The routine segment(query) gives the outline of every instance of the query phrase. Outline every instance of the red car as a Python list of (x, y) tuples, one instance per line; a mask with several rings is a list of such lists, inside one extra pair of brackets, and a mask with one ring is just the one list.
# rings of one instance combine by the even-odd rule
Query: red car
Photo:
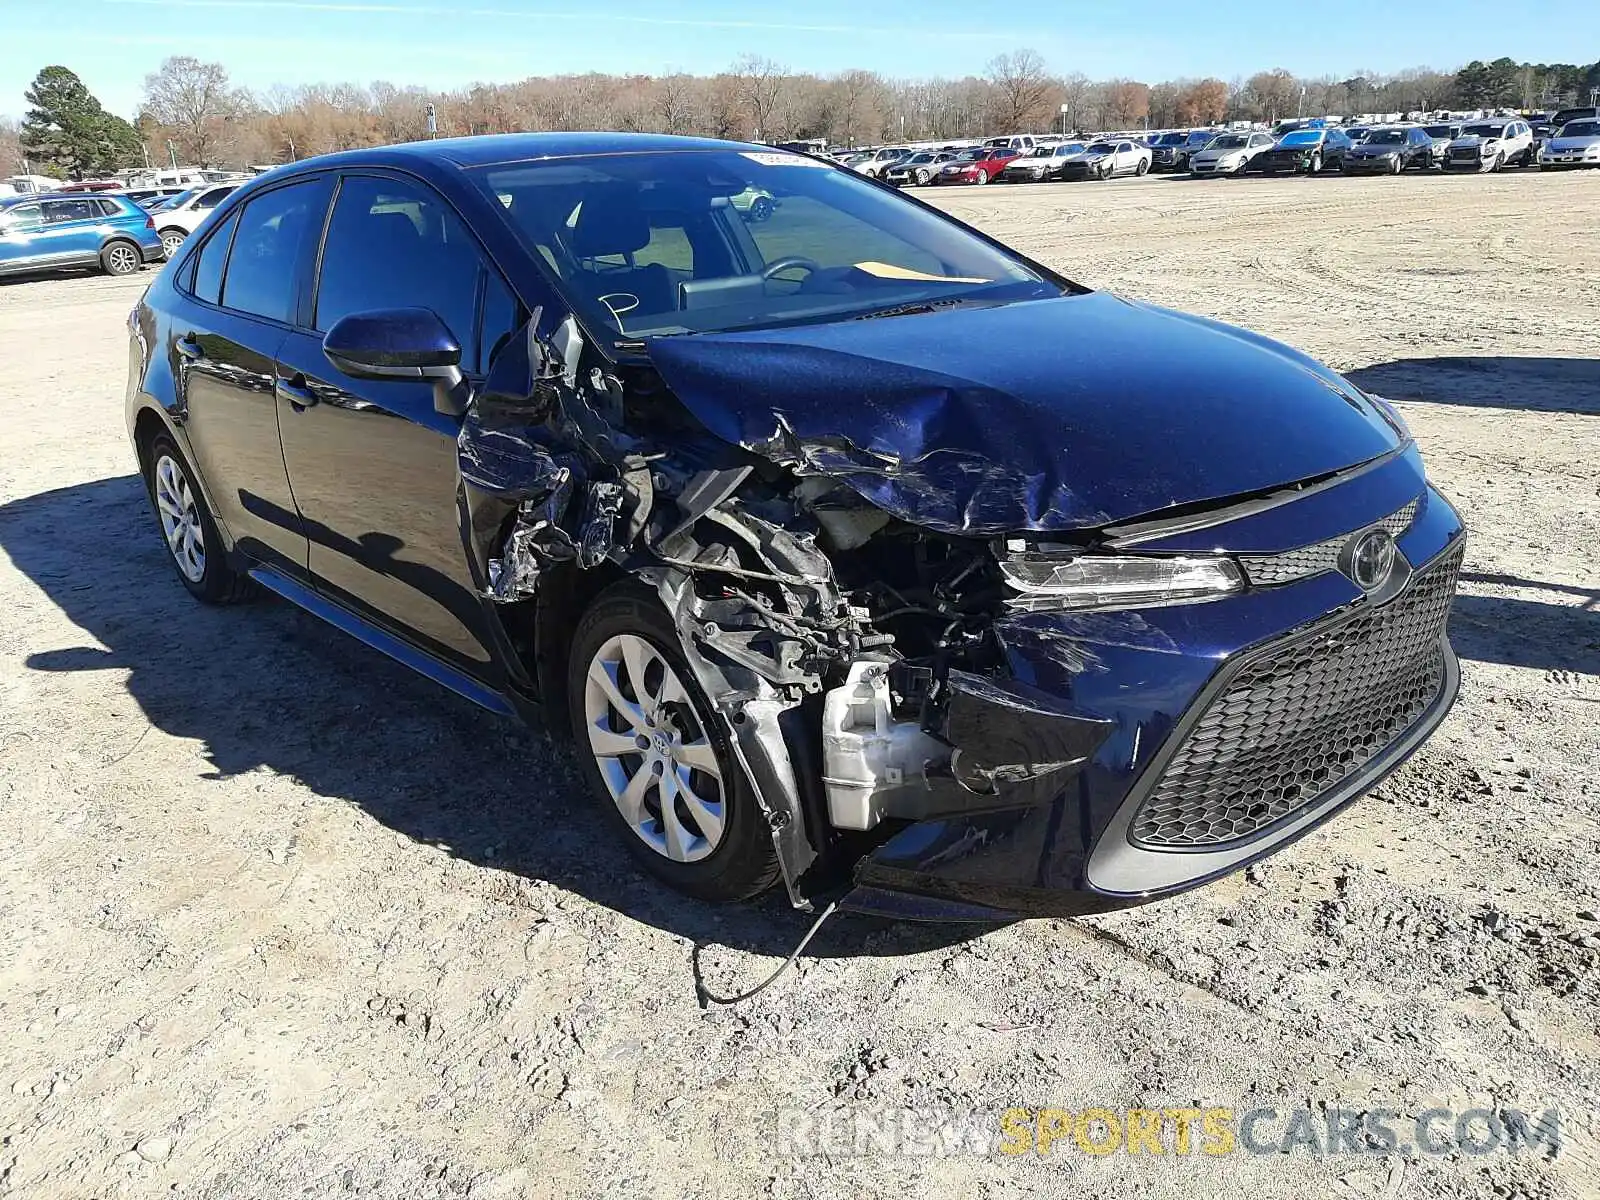
[(1009, 162), (1021, 155), (1021, 151), (1009, 148), (982, 148), (962, 152), (956, 160), (944, 166), (934, 178), (935, 185), (956, 184), (987, 184), (1004, 169)]

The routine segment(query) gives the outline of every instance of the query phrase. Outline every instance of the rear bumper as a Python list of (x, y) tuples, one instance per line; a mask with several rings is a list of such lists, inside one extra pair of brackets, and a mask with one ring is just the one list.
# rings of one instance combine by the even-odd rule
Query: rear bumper
[[(1171, 794), (1174, 756), (1205, 759), (1190, 796), (1206, 787), (1206, 770), (1227, 775), (1230, 762), (1255, 762), (1274, 745), (1267, 736), (1243, 751), (1212, 741), (1211, 722), (1197, 734), (1196, 726), (1223, 701), (1233, 704), (1242, 673), (1313, 643), (1339, 653), (1338, 631), (1372, 621), (1413, 592), (1436, 571), (1453, 571), (1464, 534), (1459, 518), (1445, 500), (1429, 487), (1411, 527), (1396, 540), (1411, 573), (1396, 595), (1374, 604), (1340, 574), (1332, 572), (1277, 587), (1254, 588), (1223, 602), (1121, 613), (1031, 615), (1004, 620), (1000, 632), (1014, 678), (1088, 722), (1102, 722), (1092, 754), (1079, 765), (1025, 781), (1033, 793), (1003, 792), (990, 803), (906, 826), (859, 864), (845, 907), (887, 916), (940, 920), (998, 920), (1107, 911), (1181, 893), (1278, 851), (1323, 824), (1397, 768), (1445, 718), (1456, 696), (1460, 675), (1442, 628), (1421, 634), (1412, 654), (1433, 654), (1432, 693), (1409, 708), (1403, 726), (1388, 730), (1369, 758), (1283, 814), (1236, 837), (1192, 845), (1152, 844), (1136, 826), (1142, 816), (1147, 834), (1153, 793)], [(1370, 714), (1354, 709), (1328, 717), (1337, 733)], [(1280, 710), (1273, 706), (1265, 728), (1276, 729)]]

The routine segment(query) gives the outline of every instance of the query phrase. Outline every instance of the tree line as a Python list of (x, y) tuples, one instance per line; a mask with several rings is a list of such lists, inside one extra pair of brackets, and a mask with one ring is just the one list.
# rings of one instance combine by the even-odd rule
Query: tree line
[(76, 177), (169, 160), (206, 167), (277, 163), (344, 149), (427, 137), (430, 106), (439, 136), (535, 130), (603, 129), (691, 134), (767, 141), (820, 138), (842, 145), (967, 138), (989, 133), (1174, 127), (1297, 116), (1512, 107), (1528, 110), (1585, 101), (1600, 84), (1600, 62), (1581, 65), (1474, 61), (1451, 73), (1421, 67), (1389, 75), (1306, 78), (1280, 68), (1235, 78), (1176, 79), (1153, 84), (1131, 79), (1092, 80), (1082, 73), (1056, 74), (1036, 51), (1021, 49), (992, 58), (980, 75), (905, 81), (858, 68), (826, 76), (793, 72), (773, 60), (750, 55), (715, 75), (545, 75), (443, 92), (386, 83), (275, 87), (261, 94), (234, 87), (223, 64), (175, 55), (145, 79), (141, 108), (132, 123), (105, 111), (75, 74), (64, 66), (45, 67), (25, 94), (29, 109), (19, 126), (0, 122), (0, 174), (12, 163)]

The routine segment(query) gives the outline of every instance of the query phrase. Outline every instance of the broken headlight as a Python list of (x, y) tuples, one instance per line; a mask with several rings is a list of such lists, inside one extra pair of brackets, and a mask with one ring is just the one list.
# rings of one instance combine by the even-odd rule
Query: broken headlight
[(1229, 558), (1202, 557), (1112, 556), (1089, 554), (1071, 556), (1026, 553), (1006, 555), (999, 560), (1002, 575), (1014, 594), (1007, 597), (1007, 606), (1019, 611), (1100, 610), (1159, 606), (1216, 599), (1243, 589), (1244, 581), (1240, 568)]

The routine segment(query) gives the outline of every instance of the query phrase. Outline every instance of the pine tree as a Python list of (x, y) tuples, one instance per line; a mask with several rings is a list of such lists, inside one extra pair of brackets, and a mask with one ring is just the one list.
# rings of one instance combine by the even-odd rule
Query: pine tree
[(19, 130), (22, 148), (32, 159), (63, 171), (75, 179), (137, 163), (140, 155), (138, 135), (127, 121), (106, 111), (74, 72), (64, 66), (49, 66), (40, 71), (24, 95), (30, 108), (24, 117)]

